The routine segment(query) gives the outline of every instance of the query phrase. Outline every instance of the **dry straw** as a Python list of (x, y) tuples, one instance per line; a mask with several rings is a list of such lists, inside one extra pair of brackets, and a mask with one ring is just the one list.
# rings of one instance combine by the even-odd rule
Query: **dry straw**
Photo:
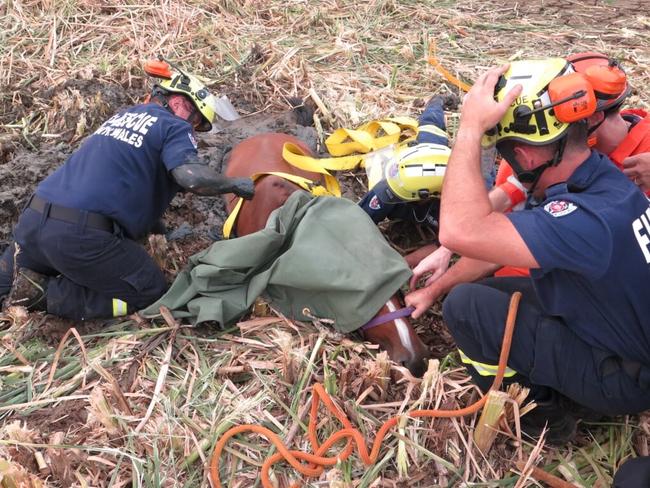
[[(647, 105), (650, 22), (638, 12), (604, 2), (534, 4), (469, 1), (375, 0), (360, 3), (343, 0), (201, 0), (147, 2), (84, 0), (7, 0), (0, 7), (0, 162), (18, 146), (33, 147), (80, 140), (118, 107), (138, 100), (147, 89), (140, 66), (143, 59), (161, 52), (204, 78), (217, 93), (227, 94), (243, 113), (285, 109), (289, 96), (304, 96), (317, 105), (316, 124), (323, 132), (387, 115), (416, 115), (427, 98), (438, 93), (459, 93), (426, 60), (434, 41), (437, 59), (451, 75), (469, 84), (485, 67), (515, 59), (598, 49), (622, 59), (635, 89), (631, 105)], [(282, 318), (259, 306), (257, 316), (223, 333), (208, 327), (198, 330), (131, 319), (94, 327), (75, 324), (75, 339), (49, 345), (37, 332), (57, 330), (55, 320), (14, 310), (0, 320), (4, 336), (0, 350), (0, 475), (7, 483), (48, 478), (48, 486), (208, 486), (204, 468), (214, 441), (234, 423), (257, 423), (268, 427), (298, 447), (306, 447), (305, 421), (308, 386), (321, 381), (362, 432), (374, 432), (384, 419), (410, 408), (455, 408), (471, 403), (478, 393), (452, 355), (443, 354), (420, 383), (365, 344)], [(356, 459), (341, 462), (326, 478), (336, 487), (431, 486), (493, 486), (539, 486), (529, 476), (535, 465), (579, 486), (609, 486), (613, 472), (625, 458), (648, 451), (647, 419), (623, 418), (586, 430), (579, 445), (555, 450), (521, 436), (515, 422), (502, 423), (493, 447), (485, 455), (473, 446), (474, 417), (451, 421), (438, 419), (409, 422), (387, 443), (376, 465), (367, 471)], [(253, 436), (234, 441), (223, 462), (222, 478), (232, 487), (256, 487), (257, 467), (273, 450)], [(279, 467), (275, 473), (279, 486), (285, 486), (293, 472)], [(521, 394), (511, 393), (519, 402), (506, 403), (506, 418), (520, 407)], [(324, 436), (339, 427), (325, 418), (320, 428)], [(447, 117), (453, 133), (458, 115), (450, 112)], [(420, 332), (430, 330), (430, 321), (418, 325)], [(439, 317), (428, 315), (438, 329)], [(178, 263), (166, 262), (173, 273)]]

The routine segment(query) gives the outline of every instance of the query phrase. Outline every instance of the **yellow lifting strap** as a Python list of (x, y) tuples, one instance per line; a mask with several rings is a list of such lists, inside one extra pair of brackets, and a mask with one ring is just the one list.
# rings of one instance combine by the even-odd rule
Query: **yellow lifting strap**
[[(291, 143), (285, 143), (283, 146), (282, 155), (284, 160), (291, 165), (301, 170), (318, 173), (324, 175), (325, 186), (329, 192), (335, 196), (340, 196), (340, 188), (337, 180), (328, 170), (333, 168), (328, 168), (320, 162), (327, 159), (318, 159), (305, 154), (303, 150), (298, 145)], [(293, 177), (295, 175), (288, 175)], [(292, 181), (290, 178), (286, 178)]]
[[(288, 173), (280, 172), (263, 172), (252, 174), (251, 179), (255, 181), (263, 176), (269, 175), (273, 175), (281, 177), (296, 184), (302, 188), (316, 196), (332, 196), (341, 197), (340, 188), (336, 179), (330, 176), (336, 184), (335, 187), (323, 186), (315, 183), (310, 179)], [(235, 206), (223, 225), (223, 235), (226, 239), (230, 238), (239, 213), (244, 202), (244, 198), (239, 198)]]
[[(254, 181), (263, 175), (274, 175), (282, 177), (317, 196), (328, 195), (340, 197), (341, 193), (338, 181), (329, 171), (350, 170), (364, 164), (365, 154), (392, 144), (404, 143), (414, 139), (418, 131), (418, 121), (409, 117), (393, 117), (369, 122), (356, 129), (339, 128), (325, 140), (329, 153), (336, 157), (326, 158), (315, 158), (305, 154), (303, 150), (297, 145), (292, 143), (284, 143), (282, 156), (286, 162), (299, 169), (324, 175), (325, 186), (317, 185), (310, 179), (282, 172), (269, 172), (257, 173), (251, 176)], [(240, 198), (233, 210), (224, 223), (223, 230), (224, 238), (229, 238), (244, 200)]]
[(284, 159), (291, 164), (301, 169), (328, 174), (321, 170), (338, 171), (352, 170), (358, 166), (363, 166), (365, 154), (390, 145), (408, 142), (414, 138), (418, 130), (418, 124), (415, 119), (408, 117), (394, 117), (369, 122), (356, 129), (339, 128), (326, 139), (325, 143), (329, 153), (335, 157), (327, 158), (315, 158), (305, 155), (296, 145), (288, 143), (284, 145), (283, 152)]

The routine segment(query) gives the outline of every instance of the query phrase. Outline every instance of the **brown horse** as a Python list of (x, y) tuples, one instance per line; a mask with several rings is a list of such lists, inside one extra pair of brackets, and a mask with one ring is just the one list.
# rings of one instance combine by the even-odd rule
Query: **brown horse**
[[(426, 360), (429, 356), (427, 348), (416, 334), (408, 320), (410, 309), (404, 309), (398, 296), (393, 296), (378, 312), (377, 316), (362, 328), (364, 338), (380, 346), (387, 351), (391, 359), (397, 363), (407, 367), (415, 376), (422, 376), (426, 368)], [(282, 156), (282, 148), (285, 142), (297, 144), (307, 155), (312, 153), (301, 140), (289, 135), (277, 133), (268, 133), (251, 137), (238, 144), (232, 151), (225, 174), (230, 177), (248, 177), (256, 173), (281, 172), (308, 178), (322, 185), (321, 174), (300, 170), (287, 163)], [(279, 176), (267, 175), (256, 179), (254, 199), (244, 202), (240, 210), (233, 230), (238, 237), (263, 229), (271, 212), (285, 203), (287, 199), (299, 186)], [(238, 200), (233, 194), (225, 195), (228, 210), (232, 211)]]

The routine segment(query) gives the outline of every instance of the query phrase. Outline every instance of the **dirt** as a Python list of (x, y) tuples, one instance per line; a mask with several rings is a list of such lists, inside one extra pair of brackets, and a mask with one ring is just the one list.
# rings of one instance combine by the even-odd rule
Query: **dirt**
[[(33, 442), (54, 445), (61, 444), (71, 446), (85, 444), (96, 436), (90, 423), (87, 408), (87, 402), (83, 400), (75, 400), (65, 402), (55, 407), (42, 408), (29, 414), (29, 428), (32, 432)], [(17, 446), (7, 449), (12, 461), (26, 469), (31, 473), (39, 473), (48, 477), (48, 486), (63, 487), (73, 486), (79, 481), (73, 473), (80, 467), (88, 464), (89, 451), (65, 448), (59, 449), (50, 447), (42, 451), (48, 467), (45, 472), (40, 471), (36, 463), (33, 449), (25, 446)], [(112, 467), (98, 463), (95, 468), (103, 479), (110, 479)], [(103, 437), (104, 447), (112, 447), (116, 442), (108, 436)], [(4, 422), (9, 423), (16, 420), (22, 421), (23, 417), (19, 414), (15, 414)]]
[[(5, 154), (0, 150), (0, 193), (0, 252), (9, 244), (13, 227), (22, 209), (38, 183), (59, 167), (83, 140), (75, 136), (80, 118), (92, 107), (91, 114), (85, 120), (87, 131), (92, 131), (114, 112), (136, 101), (140, 88), (125, 90), (117, 85), (102, 83), (95, 79), (75, 79), (30, 98), (25, 95), (13, 112), (30, 110), (44, 95), (53, 100), (53, 107), (61, 111), (62, 117), (58, 118), (55, 125), (62, 135), (52, 142), (42, 138), (31, 138), (34, 148), (25, 140), (15, 136), (11, 140), (11, 148), (5, 143)], [(178, 195), (172, 202), (163, 220), (168, 233), (178, 230), (179, 239), (166, 243), (160, 253), (166, 256), (163, 267), (170, 281), (186, 263), (188, 257), (206, 247), (221, 235), (221, 228), (227, 215), (223, 199), (202, 197), (187, 193)], [(199, 157), (218, 172), (223, 172), (231, 150), (236, 144), (253, 135), (266, 132), (280, 132), (292, 134), (304, 141), (317, 154), (317, 134), (314, 128), (309, 126), (311, 119), (309, 108), (279, 113), (257, 113), (232, 122), (216, 122), (211, 132), (198, 134)], [(437, 358), (443, 358), (453, 347), (453, 341), (442, 324), (440, 313), (433, 310), (414, 325)], [(434, 237), (411, 224), (399, 222), (382, 225), (384, 232), (398, 251), (405, 253), (418, 247)], [(339, 175), (343, 196), (355, 200), (367, 192), (363, 170)], [(47, 319), (36, 335), (55, 346), (70, 325), (68, 321)], [(232, 99), (235, 105), (254, 109), (245, 98)], [(231, 96), (241, 96), (233, 90)], [(151, 242), (148, 249), (154, 254)]]
[(592, 0), (583, 1), (571, 0), (543, 0), (539, 2), (522, 2), (515, 0), (506, 0), (503, 5), (515, 5), (517, 13), (523, 17), (529, 17), (542, 16), (559, 25), (590, 25), (601, 25), (605, 28), (609, 24), (619, 21), (623, 18), (627, 19), (634, 18), (639, 14), (640, 2), (632, 0), (618, 0), (614, 1)]
[[(38, 183), (60, 166), (82, 141), (77, 135), (81, 132), (90, 133), (108, 117), (122, 108), (136, 102), (142, 88), (132, 88), (126, 90), (118, 85), (102, 83), (96, 79), (73, 79), (45, 92), (19, 99), (11, 112), (3, 115), (3, 120), (13, 120), (17, 117), (24, 116), (44, 99), (51, 100), (51, 109), (39, 112), (39, 118), (51, 120), (48, 131), (59, 131), (54, 143), (45, 138), (32, 136), (4, 135), (0, 141), (0, 253), (10, 242), (12, 229), (22, 209)], [(297, 136), (315, 150), (317, 138), (315, 129), (301, 125), (296, 122), (306, 123), (305, 119), (298, 120), (301, 111), (288, 111), (284, 113), (263, 113), (244, 117), (238, 121), (217, 123), (210, 134), (198, 134), (199, 148), (199, 157), (220, 172), (232, 147), (250, 136), (265, 132), (284, 132)], [(174, 230), (185, 224), (191, 228), (191, 237), (198, 238), (220, 234), (223, 221), (227, 215), (223, 201), (219, 198), (200, 198), (190, 194), (179, 194), (172, 203), (164, 219), (168, 230)]]
[(38, 183), (48, 175), (67, 158), (69, 145), (62, 143), (51, 146), (46, 146), (35, 152), (22, 147), (7, 161), (0, 165), (0, 247), (4, 249), (10, 238), (12, 228), (27, 200)]

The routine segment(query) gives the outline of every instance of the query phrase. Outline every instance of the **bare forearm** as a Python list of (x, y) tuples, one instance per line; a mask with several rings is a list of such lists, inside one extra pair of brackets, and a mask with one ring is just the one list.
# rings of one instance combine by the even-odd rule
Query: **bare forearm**
[(490, 274), (500, 266), (476, 260), (463, 257), (439, 279), (426, 287), (419, 289), (408, 294), (405, 298), (405, 303), (409, 306), (415, 307), (411, 317), (416, 318), (421, 316), (432, 304), (458, 284), (474, 281)]
[(443, 245), (455, 250), (453, 246), (449, 246), (445, 242), (448, 235), (461, 232), (475, 221), (488, 215), (492, 209), (481, 173), (479, 164), (481, 147), (480, 142), (482, 134), (473, 128), (465, 129), (461, 124), (445, 175), (442, 194), (440, 228), (440, 239)]
[(469, 283), (491, 275), (502, 266), (475, 259), (465, 257), (461, 257), (434, 285), (438, 285), (438, 293), (442, 295), (447, 293), (455, 286), (462, 283)]

